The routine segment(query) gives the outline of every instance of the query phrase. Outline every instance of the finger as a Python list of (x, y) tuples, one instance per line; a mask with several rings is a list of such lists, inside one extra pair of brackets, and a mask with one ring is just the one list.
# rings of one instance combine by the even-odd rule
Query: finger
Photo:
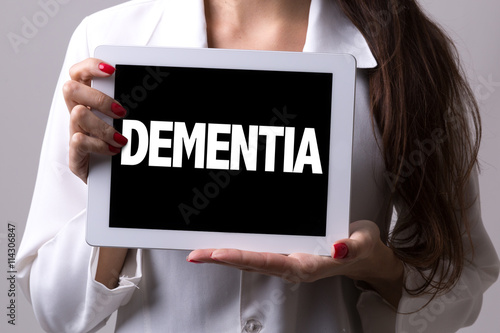
[[(80, 132), (86, 135), (88, 135), (101, 140), (110, 145), (117, 148), (121, 148), (127, 143), (127, 139), (119, 133), (111, 126), (97, 116), (89, 109), (81, 105), (77, 105), (72, 111), (70, 117), (70, 136), (73, 137), (76, 133)], [(95, 152), (99, 153), (99, 151), (89, 151), (91, 152)]]
[(257, 272), (256, 270), (245, 267), (227, 263), (220, 261), (214, 260), (211, 256), (215, 249), (203, 249), (201, 250), (195, 250), (190, 253), (186, 258), (187, 261), (191, 263), (200, 264), (208, 263), (221, 265), (223, 266), (230, 267), (238, 269), (249, 272)]
[(71, 80), (65, 83), (63, 87), (63, 91), (68, 110), (72, 110), (75, 106), (79, 104), (96, 109), (113, 118), (118, 118), (126, 116), (126, 110), (118, 103), (110, 97), (90, 87), (91, 80), (96, 77), (106, 77), (114, 74), (115, 68), (99, 59), (93, 58), (89, 58), (70, 67), (70, 74)]
[(332, 259), (328, 257), (319, 256), (301, 253), (294, 253), (287, 256), (282, 254), (244, 251), (228, 249), (218, 249), (212, 253), (211, 258), (216, 261), (233, 265), (241, 269), (279, 277), (292, 282), (311, 282), (327, 276), (331, 271)]
[[(236, 255), (225, 256), (227, 251), (237, 251), (235, 250), (230, 250), (222, 249), (224, 250), (219, 250), (214, 254), (211, 255), (213, 262), (217, 264), (235, 268), (247, 272), (257, 273), (281, 278), (288, 281), (295, 282), (300, 282), (296, 269), (291, 267), (293, 264), (291, 261), (288, 265), (284, 263), (279, 264), (275, 262), (264, 260), (265, 254), (261, 253), (253, 253), (247, 252), (238, 253), (242, 256)], [(276, 254), (281, 257), (277, 260), (280, 262), (286, 257), (282, 255)], [(288, 260), (292, 261), (293, 259)]]
[[(233, 249), (203, 249), (201, 250), (196, 250), (190, 253), (187, 258), (187, 261), (197, 263), (214, 263), (234, 267), (242, 270), (264, 272), (269, 274), (274, 273), (283, 273), (279, 268), (280, 264), (277, 262), (282, 260), (285, 256), (278, 254), (260, 253), (256, 252), (244, 251)], [(266, 256), (275, 255), (277, 260), (273, 263), (270, 261), (266, 264)]]
[(190, 253), (186, 258), (187, 262), (198, 263), (212, 263), (214, 262), (211, 257), (211, 253), (216, 250), (214, 249), (198, 249), (200, 250), (195, 250)]
[(90, 86), (91, 80), (95, 77), (107, 77), (111, 75), (116, 71), (114, 67), (99, 59), (93, 58), (88, 58), (72, 66), (69, 71), (70, 79)]
[(86, 181), (88, 174), (88, 169), (89, 153), (93, 152), (106, 155), (114, 155), (118, 153), (120, 149), (107, 144), (103, 141), (97, 138), (90, 137), (81, 132), (77, 132), (70, 137), (69, 161), (69, 167), (72, 172), (86, 183)]
[(64, 97), (68, 110), (72, 111), (77, 105), (82, 105), (97, 110), (110, 117), (116, 119), (125, 117), (127, 113), (126, 109), (114, 99), (103, 93), (82, 83), (72, 80), (66, 82), (63, 87), (63, 91)]
[(263, 271), (271, 272), (282, 271), (290, 266), (295, 259), (291, 259), (287, 260), (288, 257), (280, 254), (259, 252), (245, 251), (233, 249), (218, 249), (212, 252), (211, 257), (212, 260), (240, 266)]

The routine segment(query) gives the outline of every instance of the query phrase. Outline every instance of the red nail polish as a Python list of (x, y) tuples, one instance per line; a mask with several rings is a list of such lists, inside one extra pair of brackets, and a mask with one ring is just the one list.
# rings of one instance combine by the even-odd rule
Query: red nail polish
[(198, 261), (190, 259), (186, 261), (189, 261), (187, 262), (198, 264), (202, 264), (203, 262)]
[(115, 102), (112, 102), (111, 107), (112, 112), (121, 118), (126, 116), (127, 112), (125, 108), (119, 104)]
[(114, 67), (105, 63), (100, 63), (99, 66), (98, 66), (101, 71), (105, 73), (110, 74), (110, 75), (114, 73), (115, 69)]
[(342, 259), (346, 257), (348, 253), (348, 248), (346, 244), (344, 243), (336, 243), (338, 244), (334, 244), (334, 249), (335, 249), (333, 258), (336, 259)]
[(114, 141), (120, 145), (124, 146), (125, 145), (127, 144), (128, 140), (128, 139), (124, 137), (124, 136), (117, 132), (113, 134), (113, 137)]
[(119, 148), (115, 147), (111, 145), (108, 145), (109, 151), (114, 154), (118, 153), (122, 150)]

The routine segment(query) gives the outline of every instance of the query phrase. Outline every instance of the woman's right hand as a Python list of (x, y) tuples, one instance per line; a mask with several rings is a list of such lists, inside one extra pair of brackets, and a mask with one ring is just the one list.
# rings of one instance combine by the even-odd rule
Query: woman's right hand
[(117, 101), (101, 92), (90, 87), (91, 81), (94, 77), (107, 77), (113, 74), (115, 69), (101, 60), (93, 58), (89, 58), (72, 66), (70, 72), (71, 79), (64, 84), (63, 93), (70, 115), (69, 167), (72, 172), (86, 183), (88, 172), (89, 153), (94, 153), (108, 155), (114, 155), (120, 152), (121, 148), (127, 143), (127, 139), (120, 134), (112, 127), (98, 117), (92, 110), (100, 112), (114, 119), (125, 118), (127, 111)]
[[(98, 59), (89, 58), (72, 66), (70, 70), (70, 80), (64, 84), (63, 93), (70, 115), (69, 166), (72, 172), (86, 183), (88, 172), (89, 153), (112, 155), (119, 153), (121, 148), (127, 143), (127, 139), (120, 134), (112, 127), (98, 117), (92, 110), (95, 110), (115, 119), (126, 117), (127, 112), (118, 102), (105, 94), (90, 87), (92, 79), (96, 77), (108, 77), (114, 73), (115, 68)], [(99, 258), (96, 273), (95, 280), (112, 289), (118, 286), (119, 276), (129, 249), (123, 248), (106, 248), (102, 247), (99, 251)]]

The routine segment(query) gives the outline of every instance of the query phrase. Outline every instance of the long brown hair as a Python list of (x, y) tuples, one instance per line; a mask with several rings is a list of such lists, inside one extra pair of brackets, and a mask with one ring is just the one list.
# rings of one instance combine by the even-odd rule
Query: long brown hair
[(481, 129), (478, 107), (459, 64), (457, 52), (450, 38), (426, 16), (415, 0), (337, 0), (343, 11), (364, 35), (378, 63), (378, 67), (371, 71), (369, 79), (372, 117), (381, 134), (380, 145), (384, 155), (387, 179), (393, 191), (393, 198), (407, 208), (399, 212), (398, 222), (389, 237), (388, 244), (403, 262), (416, 268), (425, 279), (425, 284), (406, 291), (416, 295), (426, 293), (436, 294), (451, 289), (459, 278), (467, 255), (466, 247), (461, 238), (466, 233), (470, 242), (469, 226), (466, 211), (471, 202), (466, 200), (466, 187), (477, 160)]

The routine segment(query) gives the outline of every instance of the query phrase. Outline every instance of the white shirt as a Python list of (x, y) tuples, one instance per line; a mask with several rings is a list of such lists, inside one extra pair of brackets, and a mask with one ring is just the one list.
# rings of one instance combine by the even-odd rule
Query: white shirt
[[(87, 17), (76, 30), (71, 40), (53, 101), (43, 145), (35, 192), (17, 263), (19, 284), (32, 304), (37, 318), (44, 329), (53, 332), (85, 332), (98, 330), (113, 312), (118, 309), (116, 332), (313, 332), (451, 332), (474, 322), (480, 310), (483, 292), (496, 280), (499, 268), (498, 258), (481, 221), (479, 201), (470, 209), (475, 255), (473, 262), (467, 263), (459, 282), (450, 292), (432, 301), (427, 307), (419, 309), (430, 299), (426, 296), (414, 298), (403, 292), (398, 314), (375, 292), (356, 287), (353, 281), (343, 277), (332, 277), (312, 283), (290, 284), (279, 278), (244, 272), (231, 268), (209, 264), (199, 265), (186, 262), (187, 251), (153, 250), (131, 250), (125, 262), (119, 287), (111, 291), (94, 280), (98, 251), (85, 243), (87, 186), (68, 170), (69, 115), (62, 94), (62, 84), (69, 79), (69, 66), (93, 55), (94, 48), (100, 44), (187, 47), (207, 47), (206, 25), (202, 0), (134, 0)], [(355, 125), (351, 220), (368, 219), (376, 222), (385, 238), (390, 227), (391, 211), (386, 210), (390, 192), (385, 179), (382, 156), (376, 143), (370, 120), (367, 77), (363, 68), (374, 68), (376, 62), (361, 34), (341, 12), (333, 0), (312, 0), (304, 52), (351, 53), (357, 58), (358, 69)], [(478, 195), (477, 176), (470, 183), (470, 195)], [(411, 269), (407, 269), (408, 284), (420, 282)]]

